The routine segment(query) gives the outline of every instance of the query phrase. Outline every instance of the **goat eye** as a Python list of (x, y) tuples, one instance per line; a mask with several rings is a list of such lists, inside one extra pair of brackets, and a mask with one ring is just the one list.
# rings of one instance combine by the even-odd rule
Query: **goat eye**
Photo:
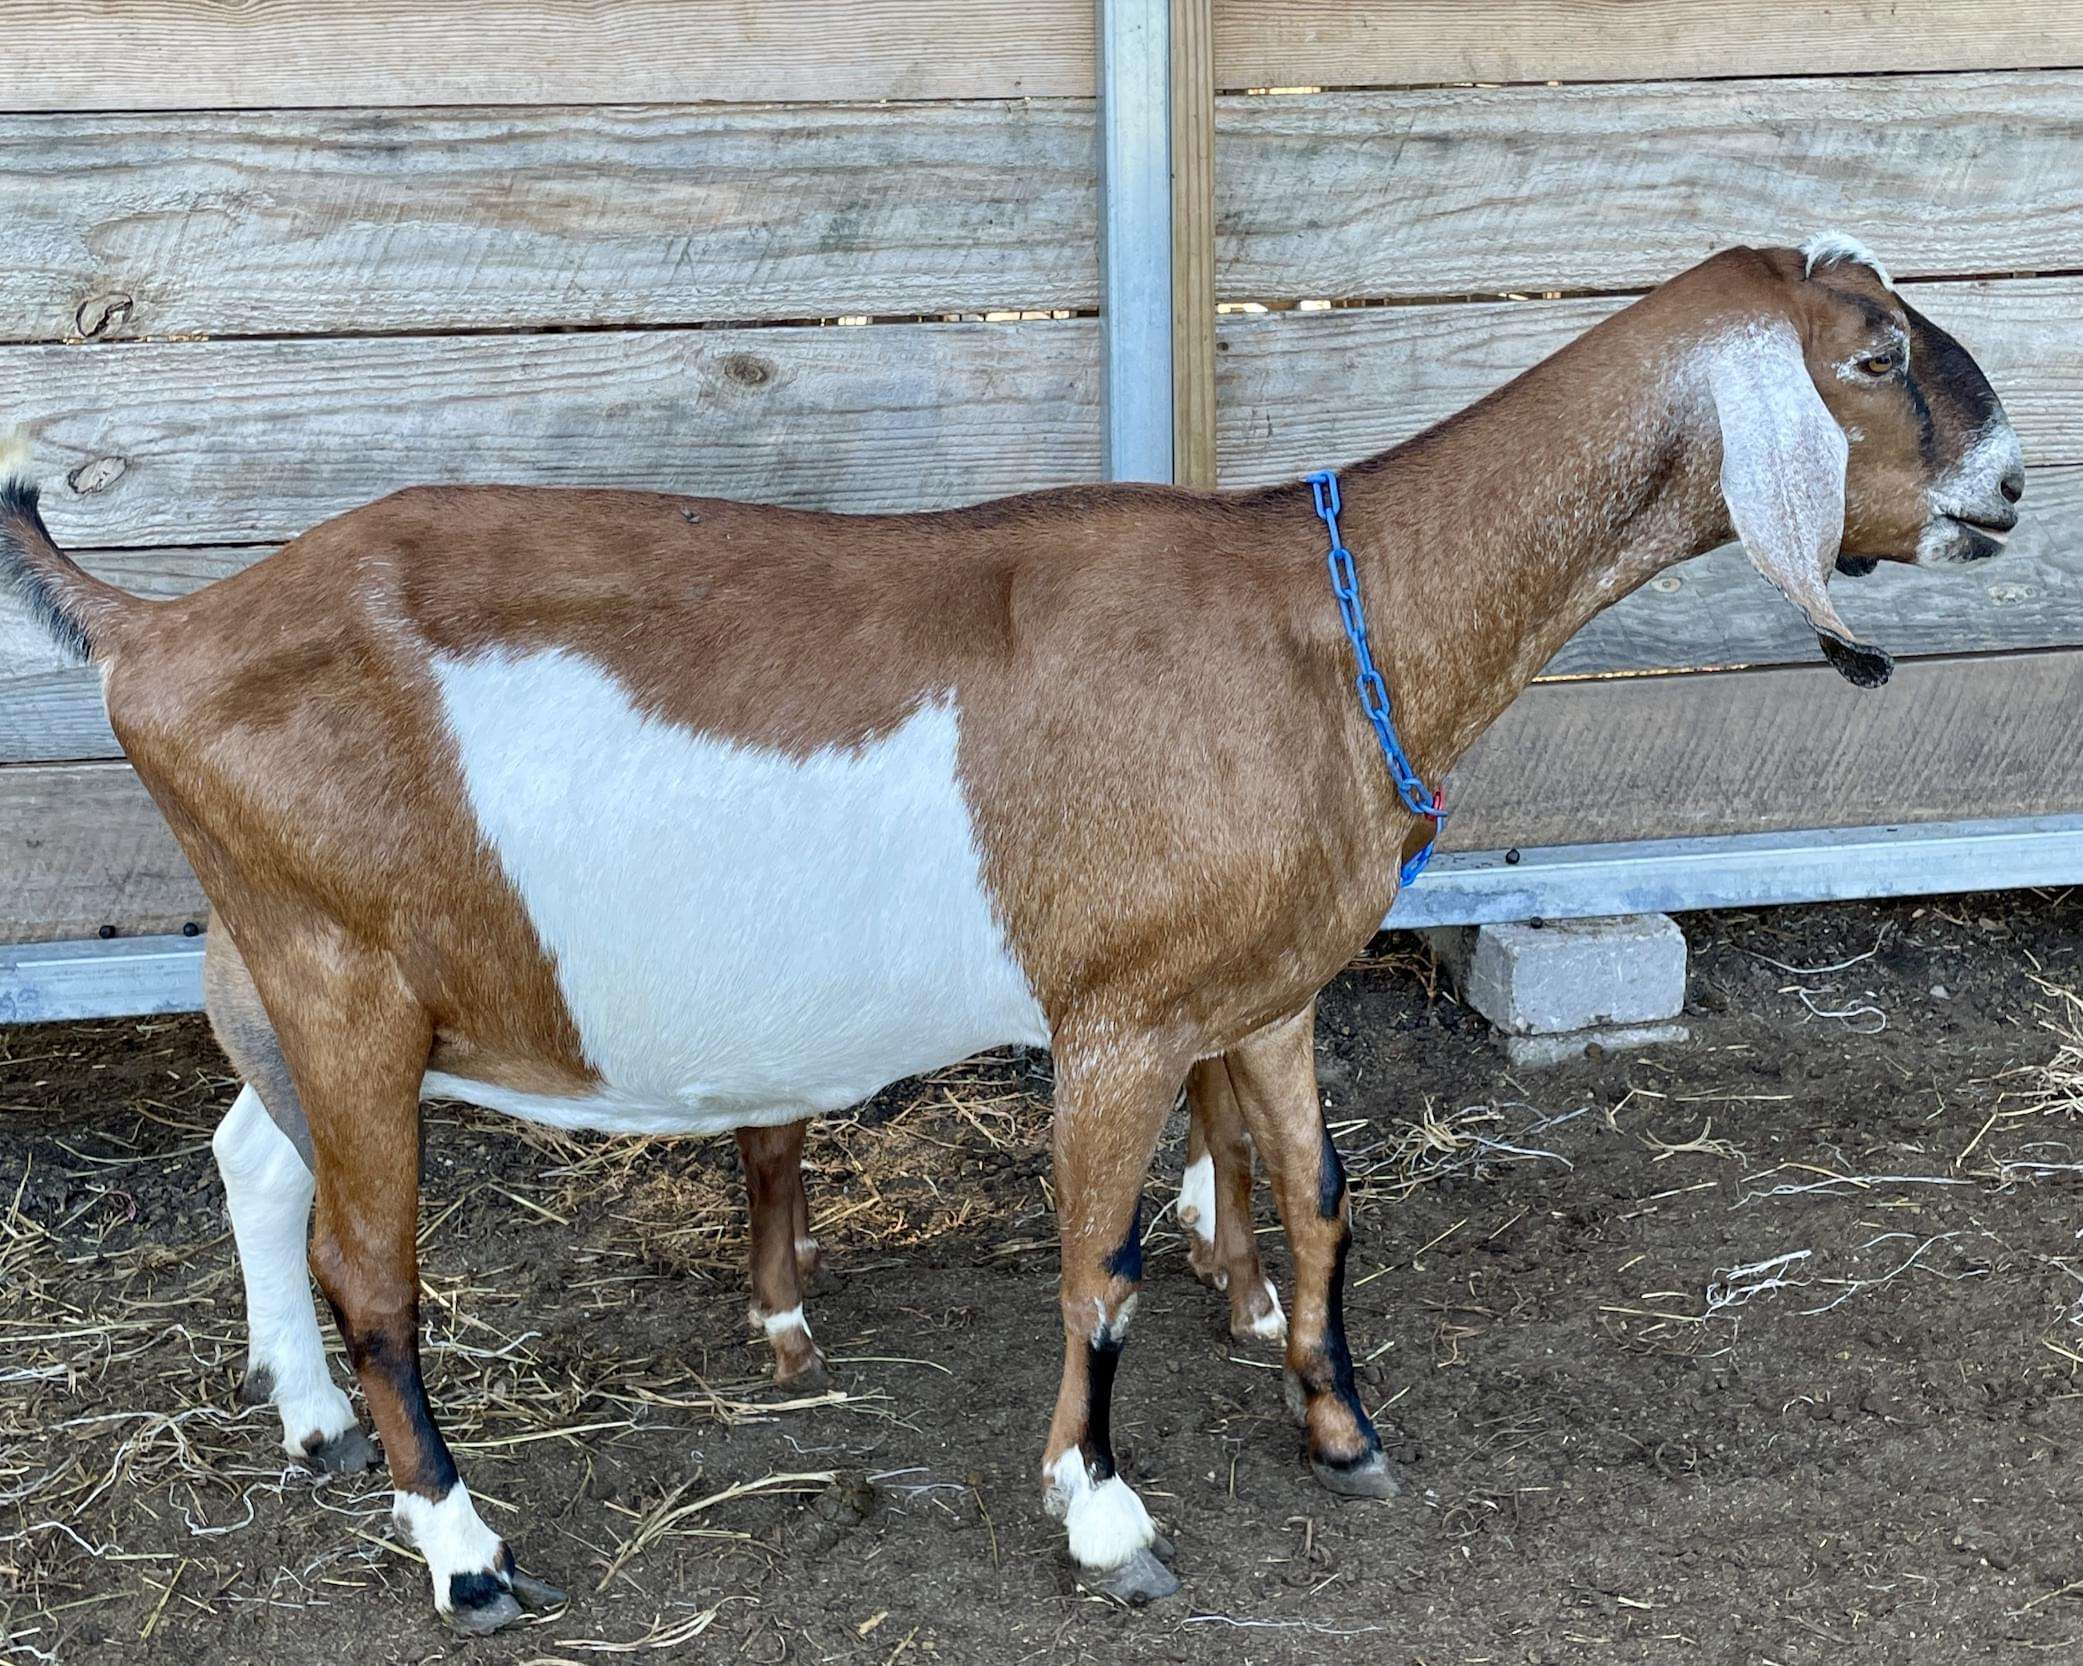
[(1893, 351), (1869, 356), (1860, 360), (1857, 367), (1861, 373), (1877, 379), (1891, 375), (1898, 367), (1900, 362), (1898, 357)]

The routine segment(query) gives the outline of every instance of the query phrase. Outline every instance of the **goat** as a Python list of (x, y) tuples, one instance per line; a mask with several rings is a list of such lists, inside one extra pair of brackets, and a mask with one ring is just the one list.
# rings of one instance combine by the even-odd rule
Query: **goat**
[[(52, 544), (19, 461), (0, 487), (0, 564), (57, 638), (100, 666), (110, 722), (210, 896), (209, 1012), (245, 1084), (216, 1137), (253, 1324), (248, 1385), (279, 1406), (289, 1449), (325, 1463), (363, 1462), (369, 1447), (325, 1365), (299, 1245), (330, 1304), (391, 1469), (397, 1518), (428, 1561), (437, 1612), (475, 1634), (557, 1598), (479, 1518), (433, 1418), (420, 1376), (415, 1238), (422, 1095), (451, 1096), (561, 1128), (750, 1134), (752, 1192), (773, 1226), (755, 1287), (780, 1339), (794, 1327), (800, 1124), (902, 1077), (1001, 1043), (1051, 1047), (1065, 1362), (1042, 1459), (1044, 1495), (1089, 1586), (1135, 1601), (1176, 1591), (1162, 1540), (1109, 1448), (1110, 1399), (1141, 1273), (1141, 1184), (1180, 1084), (1196, 1071), (1214, 1194), (1234, 1214), (1243, 1151), (1264, 1161), (1291, 1249), (1285, 1379), (1315, 1476), (1335, 1493), (1387, 1498), (1397, 1487), (1355, 1386), (1342, 1315), (1349, 1201), (1314, 1087), (1314, 998), (1380, 925), (1425, 825), (1396, 790), (1360, 701), (1307, 484), (1209, 495), (1146, 485), (1076, 486), (935, 514), (847, 517), (638, 492), (416, 487), (324, 523), (249, 570), (175, 602), (146, 603), (89, 576)], [(1345, 472), (1345, 526), (1410, 758), (1435, 783), (1580, 625), (1667, 565), (1737, 536), (1854, 682), (1883, 681), (1890, 662), (1838, 618), (1824, 586), (1838, 560), (1974, 561), (1999, 549), (2023, 487), (2019, 442), (1980, 369), (1853, 245), (1726, 251), (1662, 286), (1451, 421)]]

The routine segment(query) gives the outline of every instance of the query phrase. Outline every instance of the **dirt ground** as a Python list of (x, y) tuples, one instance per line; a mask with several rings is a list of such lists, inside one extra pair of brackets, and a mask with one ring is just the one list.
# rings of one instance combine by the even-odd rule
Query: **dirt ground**
[[(0, 1030), (0, 1652), (9, 1660), (605, 1662), (620, 1657), (760, 1662), (1247, 1661), (1783, 1663), (2033, 1660), (2083, 1649), (2083, 1387), (2083, 1035), (2083, 896), (2010, 895), (1692, 917), (1691, 1044), (1515, 1076), (1410, 939), (1386, 937), (1327, 994), (1318, 1044), (1329, 1116), (1359, 1191), (1349, 1323), (1364, 1390), (1408, 1485), (1394, 1504), (1337, 1501), (1308, 1479), (1271, 1353), (1228, 1343), (1219, 1300), (1193, 1282), (1170, 1213), (1159, 1216), (1115, 1410), (1123, 1467), (1177, 1545), (1182, 1597), (1138, 1613), (1078, 1593), (1038, 1502), (1036, 1468), (1059, 1358), (1046, 1162), (1046, 1059), (993, 1058), (902, 1088), (812, 1136), (811, 1207), (836, 1269), (810, 1310), (845, 1391), (805, 1404), (774, 1403), (743, 1321), (742, 1216), (730, 1143), (559, 1139), (444, 1106), (431, 1115), (423, 1234), (433, 1396), (475, 1494), (529, 1568), (571, 1589), (569, 1607), (489, 1642), (462, 1644), (437, 1626), (420, 1566), (390, 1532), (385, 1485), (286, 1470), (271, 1411), (235, 1408), (242, 1305), (207, 1134), (233, 1089), (199, 1019)], [(1151, 1197), (1170, 1199), (1184, 1123), (1174, 1122)]]

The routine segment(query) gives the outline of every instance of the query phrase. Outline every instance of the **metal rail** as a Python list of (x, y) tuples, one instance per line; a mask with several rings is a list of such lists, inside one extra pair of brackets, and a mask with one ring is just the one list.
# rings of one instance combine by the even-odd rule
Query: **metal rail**
[[(1804, 831), (1530, 849), (1516, 862), (1500, 852), (1442, 854), (1393, 909), (1386, 924), (1399, 929), (1514, 921), (2083, 884), (2083, 815), (2015, 819)], [(161, 1014), (197, 1010), (201, 1004), (201, 940), (168, 936), (0, 948), (0, 1022)]]

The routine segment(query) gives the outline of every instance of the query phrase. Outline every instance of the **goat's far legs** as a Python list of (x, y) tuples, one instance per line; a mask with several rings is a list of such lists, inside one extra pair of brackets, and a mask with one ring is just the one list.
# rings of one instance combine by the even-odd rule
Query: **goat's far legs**
[(802, 1179), (801, 1160), (807, 1121), (777, 1126), (741, 1129), (736, 1136), (750, 1205), (751, 1323), (764, 1332), (773, 1351), (776, 1383), (812, 1390), (822, 1388), (828, 1380), (824, 1361), (812, 1338), (803, 1307), (803, 1285), (816, 1270), (819, 1250), (808, 1229), (808, 1207)]
[(332, 1379), (315, 1311), (308, 1261), (309, 1226), (315, 1183), (307, 1158), (309, 1132), (284, 1058), (250, 978), (225, 932), (212, 931), (205, 956), (205, 1000), (214, 1032), (245, 1084), (212, 1138), (213, 1151), (225, 1188), (245, 1294), (249, 1337), (247, 1368), (238, 1393), (242, 1404), (274, 1403), (282, 1419), (284, 1451), (316, 1466), (344, 1473), (360, 1472), (376, 1462), (376, 1451), (360, 1428), (352, 1404)]
[(307, 1255), (309, 1223), (316, 1182), (292, 1143), (273, 1122), (251, 1083), (243, 1088), (213, 1136), (212, 1147), (225, 1187), (246, 1300), (249, 1342), (247, 1371), (238, 1395), (243, 1404), (275, 1404), (282, 1421), (284, 1451), (323, 1469), (352, 1474), (370, 1467), (377, 1459), (346, 1394), (332, 1381), (315, 1312)]
[(1252, 1148), (1224, 1057), (1199, 1061), (1188, 1076), (1187, 1100), (1190, 1117), (1188, 1160), (1179, 1196), (1177, 1216), (1188, 1232), (1190, 1266), (1203, 1283), (1230, 1296), (1230, 1332), (1235, 1338), (1280, 1341), (1286, 1336), (1286, 1320), (1273, 1285), (1263, 1274), (1252, 1225)]
[(1091, 1065), (1059, 1042), (1054, 1127), (1055, 1167), (1061, 1247), (1061, 1302), (1066, 1344), (1064, 1367), (1044, 1459), (1045, 1503), (1066, 1526), (1070, 1552), (1093, 1589), (1131, 1601), (1146, 1601), (1176, 1593), (1178, 1582), (1154, 1552), (1156, 1532), (1140, 1499), (1116, 1472), (1109, 1436), (1114, 1378), (1142, 1273), (1140, 1191), (1163, 1123), (1177, 1093), (1178, 1075), (1158, 1063)]
[(1287, 1352), (1287, 1383), (1291, 1408), (1306, 1429), (1313, 1473), (1331, 1491), (1358, 1496), (1391, 1497), (1399, 1488), (1355, 1387), (1343, 1316), (1343, 1288), (1350, 1235), (1348, 1198), (1343, 1170), (1322, 1118), (1313, 1071), (1314, 1003), (1305, 1012), (1250, 1036), (1227, 1055), (1241, 1110), (1271, 1177), (1295, 1267)]

